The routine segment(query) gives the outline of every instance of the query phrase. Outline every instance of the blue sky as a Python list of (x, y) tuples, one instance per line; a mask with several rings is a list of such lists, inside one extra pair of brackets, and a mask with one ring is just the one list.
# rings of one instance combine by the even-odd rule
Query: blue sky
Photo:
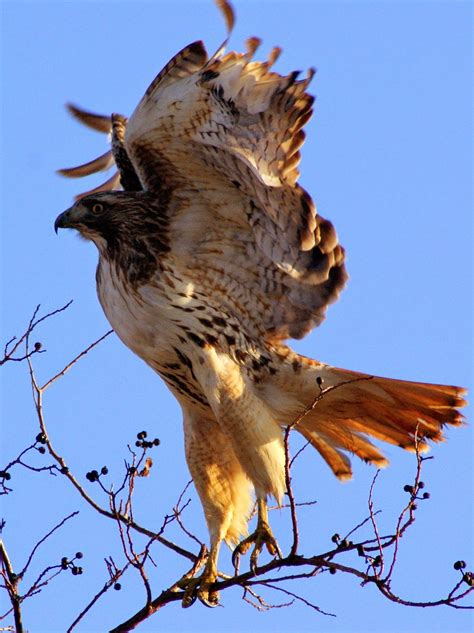
[[(334, 365), (393, 377), (472, 386), (472, 243), (471, 4), (467, 2), (334, 2), (235, 2), (237, 24), (230, 46), (238, 49), (249, 34), (263, 38), (262, 54), (278, 43), (284, 51), (277, 67), (282, 72), (314, 66), (319, 69), (311, 89), (318, 96), (303, 154), (301, 182), (313, 196), (322, 215), (332, 220), (347, 251), (350, 283), (337, 304), (331, 307), (325, 324), (294, 346), (301, 352)], [(75, 299), (71, 309), (44, 327), (38, 335), (48, 352), (35, 361), (40, 379), (45, 380), (108, 328), (95, 294), (96, 249), (69, 232), (54, 236), (53, 220), (86, 185), (55, 176), (55, 169), (83, 162), (105, 151), (104, 138), (70, 119), (62, 105), (68, 100), (99, 112), (130, 114), (150, 81), (175, 52), (191, 41), (202, 38), (212, 52), (223, 38), (224, 25), (211, 0), (190, 2), (2, 2), (2, 341), (20, 333), (38, 302), (46, 312)], [(163, 441), (155, 453), (154, 476), (140, 482), (135, 511), (142, 524), (158, 527), (188, 479), (183, 455), (180, 410), (158, 377), (112, 336), (45, 395), (45, 413), (53, 441), (92, 494), (98, 493), (83, 477), (87, 471), (107, 463), (111, 480), (120, 478), (126, 446), (143, 427)], [(14, 471), (15, 493), (4, 500), (5, 538), (14, 564), (20, 565), (37, 539), (64, 516), (79, 507), (81, 514), (43, 547), (36, 570), (80, 549), (84, 552), (85, 575), (64, 577), (24, 605), (25, 626), (36, 633), (63, 631), (106, 579), (103, 557), (112, 554), (120, 561), (120, 543), (113, 527), (87, 509), (62, 479)], [(339, 617), (327, 619), (299, 605), (262, 614), (241, 602), (239, 590), (224, 593), (223, 608), (210, 611), (199, 605), (188, 611), (169, 605), (140, 631), (469, 631), (473, 621), (468, 613), (450, 609), (414, 610), (387, 603), (372, 587), (361, 588), (355, 580), (338, 575), (291, 587)], [(396, 584), (403, 597), (428, 600), (444, 595), (457, 578), (451, 564), (460, 557), (472, 561), (472, 427), (448, 431), (448, 443), (435, 447), (423, 478), (432, 498), (420, 508), (415, 526), (404, 540)], [(341, 486), (316, 454), (307, 453), (294, 474), (299, 499), (317, 499), (317, 506), (301, 510), (302, 551), (325, 551), (334, 532), (344, 533), (366, 516), (368, 489), (374, 470), (357, 463), (354, 482)], [(2, 462), (14, 456), (38, 433), (24, 365), (3, 367)], [(407, 495), (401, 490), (414, 473), (414, 458), (389, 446), (392, 467), (382, 473), (376, 494), (384, 525), (391, 526)], [(143, 593), (136, 578), (127, 578), (121, 592), (110, 592), (77, 631), (104, 631), (142, 606)], [(182, 564), (158, 547), (158, 568), (151, 573), (155, 595), (185, 570)], [(194, 498), (184, 518), (202, 539), (207, 538), (199, 502)], [(286, 543), (287, 516), (276, 512), (271, 519), (282, 544)], [(186, 546), (185, 537), (170, 531)], [(270, 603), (281, 597), (267, 593)]]

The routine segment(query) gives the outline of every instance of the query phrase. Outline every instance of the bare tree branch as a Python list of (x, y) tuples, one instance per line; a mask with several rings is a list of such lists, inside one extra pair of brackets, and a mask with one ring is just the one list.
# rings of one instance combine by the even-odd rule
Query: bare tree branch
[[(144, 606), (112, 630), (116, 633), (134, 629), (168, 604), (184, 601), (186, 583), (196, 575), (207, 559), (208, 549), (186, 526), (183, 513), (192, 499), (183, 500), (191, 482), (187, 484), (170, 513), (165, 515), (159, 530), (155, 532), (137, 523), (134, 518), (133, 501), (139, 478), (151, 475), (153, 463), (148, 451), (159, 444), (159, 439), (149, 440), (144, 430), (137, 435), (137, 451), (127, 446), (132, 459), (125, 460), (125, 472), (117, 487), (106, 484), (107, 468), (87, 473), (86, 478), (98, 484), (98, 490), (107, 498), (107, 506), (103, 506), (92, 497), (68, 467), (66, 461), (56, 450), (47, 430), (44, 409), (44, 394), (84, 357), (110, 335), (109, 331), (91, 344), (40, 387), (33, 366), (33, 355), (43, 350), (36, 343), (31, 351), (30, 336), (38, 324), (66, 309), (69, 304), (38, 319), (39, 305), (35, 310), (26, 331), (19, 339), (13, 338), (5, 345), (3, 364), (10, 360), (27, 362), (35, 409), (40, 431), (34, 443), (26, 448), (0, 472), (0, 493), (11, 491), (7, 485), (13, 465), (35, 472), (47, 471), (53, 474), (62, 474), (86, 503), (100, 515), (116, 523), (124, 558), (122, 565), (116, 565), (112, 558), (105, 558), (109, 577), (73, 621), (68, 630), (72, 631), (111, 588), (121, 590), (118, 580), (132, 569), (136, 570), (144, 589)], [(421, 479), (421, 472), (427, 457), (422, 457), (416, 442), (416, 470), (413, 483), (404, 487), (410, 497), (398, 516), (393, 532), (382, 534), (377, 523), (379, 510), (375, 509), (374, 497), (380, 470), (375, 473), (368, 495), (369, 515), (357, 524), (342, 539), (337, 533), (331, 538), (335, 546), (326, 552), (304, 556), (299, 554), (298, 506), (312, 505), (317, 502), (297, 502), (292, 486), (291, 470), (296, 460), (306, 448), (307, 442), (291, 457), (289, 444), (290, 434), (305, 416), (332, 390), (343, 388), (346, 384), (372, 378), (350, 380), (325, 388), (319, 383), (319, 392), (312, 403), (284, 430), (285, 474), (288, 502), (283, 508), (288, 508), (293, 538), (288, 555), (272, 560), (256, 568), (229, 576), (219, 572), (219, 580), (210, 587), (211, 591), (222, 592), (233, 587), (243, 590), (242, 599), (258, 611), (287, 607), (297, 601), (322, 615), (334, 616), (289, 588), (287, 584), (297, 580), (315, 581), (326, 574), (343, 573), (354, 577), (362, 584), (374, 584), (382, 595), (390, 601), (407, 606), (424, 608), (442, 605), (457, 609), (471, 609), (463, 601), (474, 589), (474, 575), (467, 570), (465, 561), (458, 561), (453, 565), (460, 575), (450, 590), (440, 599), (424, 601), (411, 601), (391, 589), (402, 537), (414, 522), (419, 503), (430, 498)], [(2, 587), (8, 593), (17, 631), (22, 632), (21, 602), (39, 592), (55, 577), (68, 568), (74, 573), (83, 573), (73, 559), (63, 558), (60, 565), (46, 566), (22, 596), (19, 591), (19, 583), (27, 573), (42, 544), (71, 518), (76, 515), (77, 511), (66, 517), (36, 543), (31, 551), (21, 572), (15, 574), (4, 545), (0, 544)], [(150, 565), (156, 566), (151, 549), (157, 542), (193, 563), (188, 572), (156, 595), (151, 584)], [(163, 537), (166, 528), (175, 521), (182, 531), (200, 547), (196, 554)], [(51, 465), (37, 466), (26, 458), (37, 453), (49, 453), (55, 462)], [(277, 591), (291, 599), (286, 602), (272, 605), (263, 594), (267, 591)], [(349, 540), (363, 528), (371, 532), (356, 542)], [(134, 539), (140, 534), (148, 538), (145, 544), (138, 546)], [(350, 553), (357, 554), (356, 563), (348, 564), (345, 556)], [(340, 561), (344, 554), (344, 564)]]
[[(2, 566), (1, 574), (5, 581), (5, 584), (14, 615), (14, 618), (16, 633), (24, 633), (21, 609), (21, 600), (18, 592), (19, 578), (14, 572), (8, 553), (4, 544), (3, 540), (0, 540), (0, 562)], [(9, 610), (6, 615), (12, 611)]]

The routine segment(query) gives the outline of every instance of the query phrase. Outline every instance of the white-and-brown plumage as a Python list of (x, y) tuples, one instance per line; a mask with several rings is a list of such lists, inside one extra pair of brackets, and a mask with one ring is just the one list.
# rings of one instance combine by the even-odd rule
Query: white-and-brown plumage
[[(57, 218), (56, 227), (74, 227), (97, 245), (100, 255), (97, 277), (99, 299), (109, 321), (121, 340), (163, 377), (183, 408), (186, 457), (203, 506), (211, 536), (211, 555), (199, 590), (202, 600), (216, 601), (207, 589), (214, 579), (220, 541), (235, 543), (244, 535), (254, 489), (259, 502), (261, 530), (267, 530), (264, 503), (268, 494), (280, 501), (285, 489), (282, 429), (293, 421), (317, 396), (319, 377), (325, 387), (347, 383), (327, 394), (296, 428), (316, 448), (340, 480), (352, 476), (348, 453), (381, 467), (387, 463), (380, 450), (369, 441), (368, 435), (413, 451), (417, 437), (423, 450), (427, 440), (441, 441), (443, 424), (461, 424), (462, 389), (378, 378), (331, 367), (293, 353), (282, 341), (289, 337), (300, 338), (323, 320), (328, 305), (336, 299), (346, 280), (344, 253), (331, 223), (317, 215), (310, 197), (298, 184), (299, 149), (304, 140), (303, 127), (311, 115), (313, 98), (306, 92), (313, 73), (300, 80), (296, 72), (283, 77), (270, 69), (280, 50), (275, 48), (267, 62), (251, 61), (259, 40), (250, 38), (246, 54), (216, 52), (209, 60), (201, 42), (195, 42), (178, 53), (155, 78), (129, 120), (117, 114), (106, 118), (70, 106), (71, 113), (87, 126), (112, 135), (112, 151), (85, 165), (61, 171), (65, 176), (80, 177), (117, 165), (117, 172), (103, 186), (80, 196), (75, 206)], [(219, 3), (232, 27), (232, 11), (224, 0)]]

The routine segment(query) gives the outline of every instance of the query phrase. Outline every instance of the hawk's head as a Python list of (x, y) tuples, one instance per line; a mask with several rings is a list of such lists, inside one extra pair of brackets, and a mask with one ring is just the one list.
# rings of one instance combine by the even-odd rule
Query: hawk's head
[(70, 208), (58, 216), (54, 225), (56, 231), (60, 228), (74, 228), (86, 239), (92, 240), (96, 244), (101, 256), (112, 261), (123, 270), (132, 282), (144, 281), (152, 274), (161, 258), (169, 250), (167, 231), (168, 223), (166, 211), (166, 205), (162, 206), (155, 195), (145, 192), (118, 192), (103, 192), (83, 197)]
[(93, 241), (101, 252), (115, 250), (122, 245), (130, 247), (135, 243), (145, 240), (151, 245), (156, 247), (153, 239), (158, 237), (163, 240), (166, 229), (166, 213), (157, 203), (157, 197), (146, 192), (120, 192), (115, 191), (97, 193), (83, 197), (70, 208), (57, 217), (54, 226), (56, 233), (59, 228), (74, 228), (85, 238)]
[(55, 232), (60, 228), (76, 228), (82, 236), (97, 243), (105, 241), (115, 240), (128, 224), (134, 223), (144, 215), (144, 201), (138, 200), (136, 195), (122, 192), (104, 192), (86, 196), (77, 201), (73, 206), (58, 216), (54, 224)]

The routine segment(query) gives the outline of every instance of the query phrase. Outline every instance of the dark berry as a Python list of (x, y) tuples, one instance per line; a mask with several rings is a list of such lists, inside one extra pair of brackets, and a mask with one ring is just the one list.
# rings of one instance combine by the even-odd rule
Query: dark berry
[(146, 431), (142, 431), (137, 434), (137, 439), (141, 440), (146, 438), (147, 437), (147, 433)]
[(130, 475), (134, 475), (135, 474), (137, 470), (135, 466), (131, 466), (128, 470), (128, 474)]
[(332, 575), (336, 574), (336, 568), (332, 567), (329, 568), (329, 573)]
[(60, 470), (61, 474), (67, 474), (69, 472), (69, 468), (65, 466), (61, 467)]
[(412, 486), (407, 484), (407, 485), (404, 486), (403, 490), (411, 494), (413, 493), (413, 488)]
[(42, 446), (37, 449), (40, 454), (45, 454), (46, 450), (45, 447)]
[(455, 570), (460, 570), (465, 568), (466, 566), (466, 562), (462, 560), (459, 560), (455, 562), (453, 566)]
[(103, 475), (107, 475), (108, 473), (108, 468), (105, 466), (104, 465), (101, 469), (101, 474)]
[(42, 343), (40, 342), (35, 342), (34, 345), (34, 350), (37, 351), (41, 350), (42, 346)]
[(97, 481), (99, 478), (99, 474), (97, 470), (92, 470), (86, 474), (86, 479), (87, 477), (88, 481), (93, 482)]
[(137, 447), (141, 447), (143, 446), (143, 442), (142, 441), (138, 441), (138, 439), (135, 443), (136, 448)]
[(80, 559), (84, 558), (83, 557), (83, 553), (79, 551), (80, 552), (76, 552), (75, 557), (75, 558)]
[(153, 445), (156, 446), (160, 445), (160, 440), (157, 438), (156, 437), (153, 441)]
[(422, 496), (423, 499), (429, 499), (430, 497), (430, 493), (428, 492), (424, 492)]
[(474, 574), (473, 576), (472, 572), (465, 572), (463, 576), (463, 581), (468, 585), (473, 588), (474, 584)]
[(46, 437), (44, 433), (39, 433), (36, 437), (36, 442), (43, 444), (47, 443), (46, 442)]
[(331, 540), (332, 542), (337, 544), (340, 540), (340, 535), (336, 533), (331, 538)]
[(419, 481), (418, 486), (419, 489), (423, 489), (425, 487), (425, 483), (423, 481)]
[(118, 583), (115, 583), (113, 587), (115, 588), (113, 589), (117, 591), (121, 590), (121, 584), (117, 582)]

